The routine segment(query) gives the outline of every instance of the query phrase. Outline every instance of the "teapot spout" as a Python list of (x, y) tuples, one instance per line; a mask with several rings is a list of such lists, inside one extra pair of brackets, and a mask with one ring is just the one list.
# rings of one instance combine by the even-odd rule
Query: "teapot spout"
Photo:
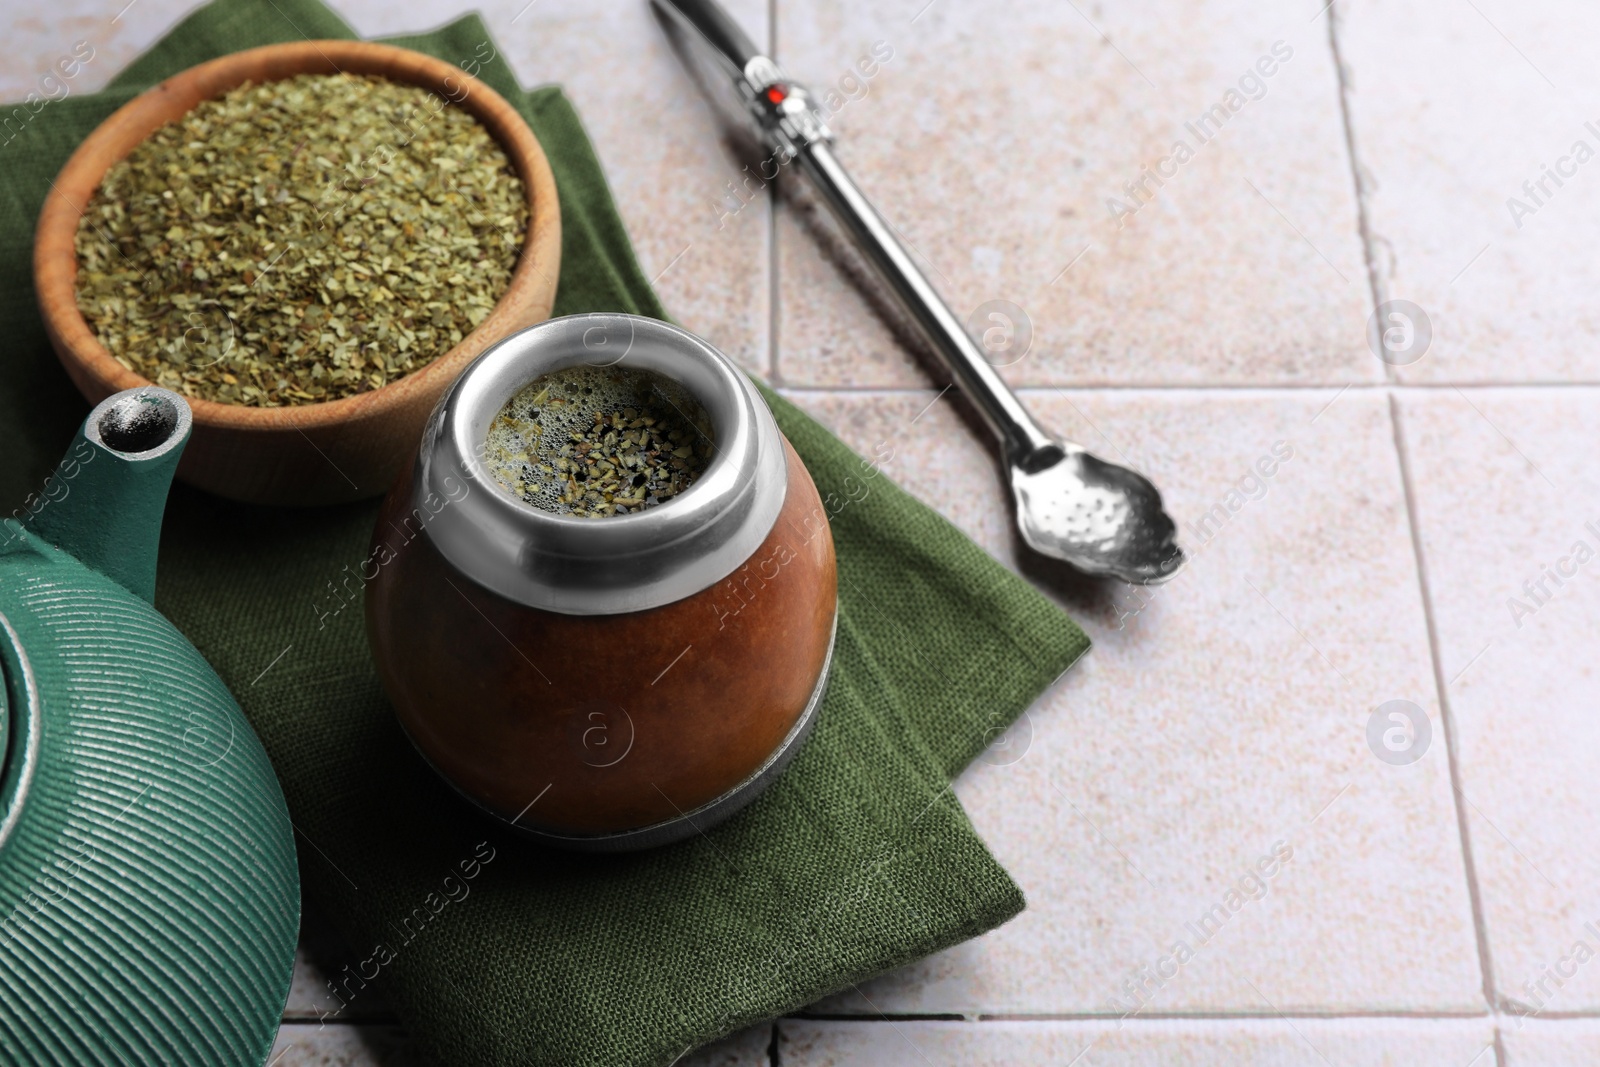
[(184, 398), (173, 392), (150, 385), (116, 393), (93, 408), (59, 465), (47, 481), (36, 510), (24, 525), (38, 536), (115, 581), (145, 600), (153, 602), (160, 528), (171, 481), (192, 428), (192, 414)]

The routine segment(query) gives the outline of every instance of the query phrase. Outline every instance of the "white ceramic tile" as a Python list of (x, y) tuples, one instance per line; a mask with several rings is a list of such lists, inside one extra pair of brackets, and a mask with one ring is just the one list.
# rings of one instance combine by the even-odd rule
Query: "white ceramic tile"
[[(15, 3), (0, 11), (0, 26), (4, 27), (6, 46), (0, 53), (0, 102), (18, 101), (31, 92), (50, 100), (99, 90), (126, 65), (198, 3), (192, 0), (62, 0), (47, 5)], [(71, 77), (61, 77), (63, 71), (72, 71)], [(48, 114), (48, 105), (37, 117)]]
[(985, 1022), (979, 1023), (782, 1021), (780, 1051), (784, 1067), (1009, 1067), (1018, 1063), (1080, 1067), (1164, 1067), (1180, 1063), (1190, 1067), (1459, 1067), (1496, 1067), (1492, 1025), (1488, 1019), (1436, 1021), (1362, 1018), (1337, 1020), (1295, 1019), (1204, 1021), (1141, 1021), (1121, 1027), (1099, 1022)]
[[(1382, 370), (1363, 340), (1369, 300), (1335, 70), (1321, 2), (1264, 5), (1236, 0), (1205, 0), (1196, 4), (1072, 4), (1027, 0), (999, 5), (910, 0), (867, 6), (828, 2), (780, 6), (777, 41), (785, 67), (819, 91), (855, 87), (834, 118), (839, 154), (883, 213), (898, 226), (936, 286), (963, 318), (991, 299), (1010, 301), (1032, 321), (1032, 350), (1003, 373), (1024, 383), (1340, 382), (1373, 379)], [(906, 355), (804, 226), (780, 210), (780, 376), (787, 385), (922, 385)], [(1142, 200), (1124, 188), (1173, 153), (1179, 139), (1194, 153), (1159, 188), (1148, 178)], [(1203, 141), (1185, 127), (1232, 90), (1240, 107)], [(862, 87), (857, 65), (872, 70), (874, 45), (893, 54)], [(1113, 198), (1138, 212), (1119, 221), (1107, 206)], [(1256, 100), (1247, 100), (1236, 86), (1247, 75)]]
[(1460, 762), (1496, 984), (1502, 996), (1546, 1013), (1600, 1009), (1600, 937), (1600, 853), (1593, 842), (1593, 813), (1600, 805), (1600, 782), (1593, 770), (1600, 753), (1600, 682), (1593, 665), (1594, 638), (1600, 627), (1600, 538), (1600, 472), (1593, 463), (1593, 432), (1600, 419), (1600, 389), (1566, 389), (1408, 391), (1401, 401), (1404, 437), (1411, 459), (1444, 673), (1460, 740)]
[[(1143, 599), (1128, 588), (1095, 587), (1030, 562), (1023, 572), (1055, 593), (1089, 630), (1093, 651), (1030, 713), (1031, 741), (1011, 766), (978, 763), (959, 782), (956, 790), (984, 838), (1029, 896), (1029, 910), (997, 932), (863, 986), (866, 1000), (850, 994), (819, 1010), (914, 1013), (1123, 1013), (1139, 1006), (1127, 989), (1143, 982), (1150, 1012), (1451, 1011), (1483, 1010), (1481, 977), (1388, 403), (1378, 390), (1201, 393), (1026, 392), (1041, 419), (1112, 457), (1124, 454), (1162, 487), (1195, 557), (1187, 573)], [(944, 399), (917, 417), (933, 393), (794, 394), (815, 415), (870, 454), (884, 440), (895, 451), (887, 470), (1008, 563), (1016, 560), (997, 477), (973, 434)], [(1381, 763), (1368, 746), (1366, 725), (1375, 707), (1394, 698), (1425, 708), (1433, 735), (1430, 747), (1409, 767)], [(1230, 910), (1202, 939), (1190, 927), (1244, 881), (1276, 841), (1294, 851), (1265, 884), (1265, 897)], [(1195, 524), (1215, 505), (1226, 515), (1207, 542)], [(1293, 455), (1262, 476), (1274, 446)], [(1170, 947), (1182, 940), (1194, 957), (1169, 961)], [(1140, 967), (1168, 971), (1165, 981), (1140, 976)]]
[(1501, 1028), (1505, 1067), (1590, 1067), (1600, 1060), (1600, 1022), (1592, 1019), (1578, 1020), (1512, 1019), (1503, 1024)]
[[(1579, 140), (1590, 158), (1600, 151), (1600, 80), (1590, 48), (1600, 29), (1600, 8), (1575, 0), (1527, 4), (1506, 0), (1349, 0), (1342, 4), (1341, 47), (1350, 69), (1350, 99), (1358, 153), (1371, 178), (1370, 217), (1389, 296), (1414, 301), (1430, 316), (1434, 337), (1430, 351), (1401, 374), (1410, 381), (1600, 380), (1600, 320), (1594, 312), (1593, 294), (1600, 272), (1592, 252), (1600, 233), (1600, 163), (1569, 158)], [(1545, 178), (1545, 167), (1567, 170), (1568, 177)], [(1522, 183), (1544, 179), (1544, 189), (1525, 190)]]

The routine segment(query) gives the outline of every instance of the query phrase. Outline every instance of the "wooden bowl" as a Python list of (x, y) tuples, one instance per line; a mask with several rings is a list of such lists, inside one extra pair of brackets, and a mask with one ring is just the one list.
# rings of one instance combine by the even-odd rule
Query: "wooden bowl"
[(39, 303), (50, 340), (69, 375), (91, 405), (124, 389), (152, 383), (119, 363), (98, 339), (77, 307), (75, 239), (79, 220), (110, 167), (127, 156), (150, 133), (242, 83), (280, 80), (304, 73), (360, 73), (433, 90), (473, 115), (496, 138), (527, 189), (529, 231), (509, 286), (490, 314), (454, 348), (424, 367), (378, 389), (342, 399), (296, 406), (256, 407), (189, 398), (195, 428), (177, 475), (188, 483), (232, 499), (261, 504), (326, 505), (385, 493), (415, 451), (424, 423), (440, 396), (469, 362), (493, 342), (549, 317), (557, 286), (561, 239), (558, 196), (548, 160), (523, 118), (489, 86), (448, 63), (410, 50), (366, 42), (325, 40), (266, 46), (232, 54), (195, 66), (149, 89), (113, 113), (81, 144), (62, 169), (44, 203), (35, 235), (34, 274)]

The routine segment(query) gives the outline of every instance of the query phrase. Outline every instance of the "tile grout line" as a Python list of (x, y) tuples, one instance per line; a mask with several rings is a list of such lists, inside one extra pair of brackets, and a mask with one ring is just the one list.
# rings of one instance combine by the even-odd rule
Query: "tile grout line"
[(1458, 733), (1448, 692), (1421, 532), (1416, 494), (1405, 443), (1398, 399), (1391, 393), (1388, 399), (1391, 424), (1405, 501), (1439, 707), (1454, 806), (1456, 811), (1465, 874), (1477, 945), (1485, 1002), (1490, 1013), (1497, 1014), (1497, 1000), (1487, 924), (1472, 845), (1469, 817), (1463, 799)]
[[(1364, 177), (1357, 146), (1350, 100), (1350, 85), (1340, 43), (1341, 16), (1335, 0), (1330, 0), (1328, 11), (1328, 38), (1338, 89), (1340, 113), (1356, 204), (1358, 233), (1362, 247), (1374, 317), (1386, 298), (1386, 285), (1378, 268), (1378, 262), (1369, 209), (1371, 191)], [(1385, 381), (1391, 383), (1398, 380), (1395, 367), (1385, 361), (1384, 366)], [(1373, 330), (1382, 330), (1375, 317), (1369, 322), (1369, 345), (1375, 338), (1370, 336)]]
[[(1484, 1011), (1365, 1011), (1345, 1010), (1278, 1012), (1273, 1010), (1141, 1012), (1134, 1016), (1104, 1012), (1047, 1012), (1025, 1013), (985, 1012), (969, 1015), (953, 1012), (889, 1012), (867, 1015), (812, 1013), (801, 1012), (780, 1017), (779, 1021), (828, 1022), (871, 1022), (883, 1020), (904, 1022), (1007, 1023), (1046, 1023), (1069, 1022), (1133, 1025), (1193, 1021), (1216, 1022), (1272, 1022), (1283, 1019), (1301, 1021), (1328, 1021), (1385, 1019), (1445, 1022), (1496, 1019), (1496, 1013)], [(1596, 1016), (1570, 1016), (1574, 1021), (1592, 1021)]]

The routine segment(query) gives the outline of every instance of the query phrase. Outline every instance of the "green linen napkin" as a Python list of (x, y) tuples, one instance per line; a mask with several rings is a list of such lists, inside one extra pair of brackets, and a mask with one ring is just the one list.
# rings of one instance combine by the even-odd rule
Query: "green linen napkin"
[[(374, 521), (374, 502), (310, 511), (245, 507), (177, 486), (166, 515), (157, 604), (197, 645), (239, 698), (280, 775), (296, 829), (303, 884), (350, 949), (333, 974), (339, 1000), (354, 1003), (376, 982), (428, 1054), (455, 1064), (662, 1065), (727, 1032), (778, 1015), (1004, 923), (1024, 906), (1021, 892), (986, 850), (948, 788), (950, 779), (1088, 647), (1084, 634), (1046, 600), (790, 404), (768, 391), (776, 416), (830, 503), (839, 562), (840, 612), (834, 671), (816, 730), (787, 773), (751, 807), (702, 837), (643, 854), (593, 857), (554, 852), (513, 838), (465, 806), (423, 766), (399, 730), (370, 663), (355, 577)], [(0, 152), (0, 455), (0, 505), (11, 509), (43, 480), (86, 410), (51, 353), (35, 308), (29, 270), (32, 225), (49, 182), (79, 140), (133, 93), (185, 67), (230, 51), (271, 42), (354, 36), (319, 0), (220, 0), (195, 12), (102, 92), (47, 103)], [(504, 62), (493, 58), (478, 73), (523, 112), (548, 154), (560, 190), (564, 238), (557, 314), (615, 310), (665, 317), (636, 262), (597, 161), (573, 110), (557, 87), (523, 92)], [(475, 15), (398, 43), (463, 65), (489, 53), (487, 29)]]

